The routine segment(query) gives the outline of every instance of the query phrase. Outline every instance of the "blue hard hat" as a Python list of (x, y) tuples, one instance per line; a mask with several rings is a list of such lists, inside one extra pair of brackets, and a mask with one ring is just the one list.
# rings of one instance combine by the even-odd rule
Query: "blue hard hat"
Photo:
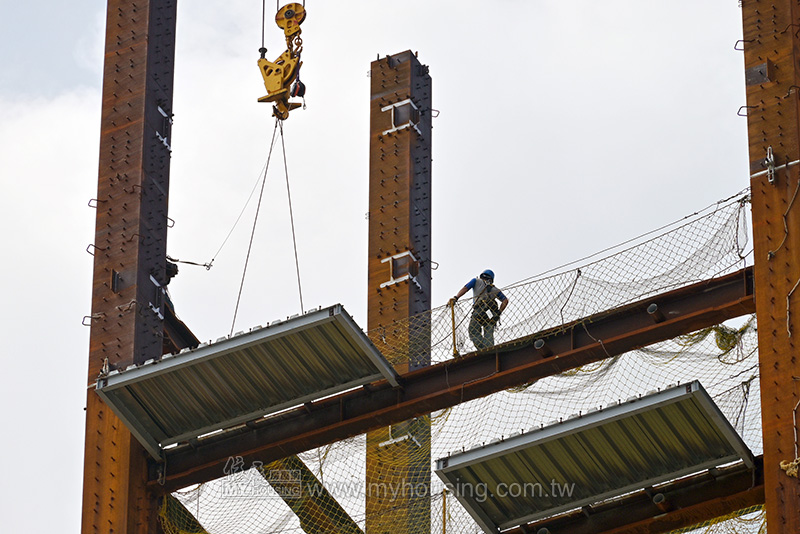
[(487, 269), (482, 272), (480, 276), (483, 278), (483, 277), (487, 277), (493, 281), (495, 276), (493, 271), (489, 269)]

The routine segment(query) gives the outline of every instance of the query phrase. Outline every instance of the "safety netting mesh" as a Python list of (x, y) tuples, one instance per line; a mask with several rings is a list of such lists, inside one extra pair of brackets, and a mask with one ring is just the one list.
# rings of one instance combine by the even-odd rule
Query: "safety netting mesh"
[(766, 519), (763, 505), (754, 505), (741, 510), (738, 510), (724, 516), (705, 521), (699, 524), (680, 529), (674, 530), (668, 534), (682, 534), (686, 533), (701, 534), (738, 534), (742, 533), (761, 534), (766, 534)]
[[(438, 362), (493, 345), (511, 346), (527, 342), (530, 336), (545, 331), (556, 334), (559, 327), (581, 319), (594, 318), (628, 304), (651, 296), (739, 270), (744, 266), (744, 252), (748, 242), (748, 231), (745, 217), (749, 195), (740, 194), (668, 226), (609, 250), (599, 259), (573, 266), (566, 266), (503, 288), (502, 292), (511, 303), (496, 321), (489, 319), (491, 312), (481, 321), (479, 334), (475, 332), (473, 299), (466, 295), (453, 306), (444, 305), (422, 314), (367, 332), (373, 342), (389, 361), (396, 364), (423, 361), (430, 356), (432, 362)], [(486, 341), (487, 327), (493, 340)]]
[[(755, 455), (762, 453), (756, 324), (754, 316), (742, 318), (633, 351), (386, 428), (271, 463), (246, 465), (240, 458), (230, 458), (222, 478), (171, 494), (164, 502), (160, 516), (167, 534), (288, 533), (478, 533), (483, 531), (434, 472), (436, 459), (499, 439), (578, 417), (584, 413), (677, 384), (698, 380)], [(504, 344), (618, 307), (659, 293), (741, 269), (744, 265), (746, 195), (739, 195), (594, 261), (502, 288), (511, 303), (496, 326), (494, 342)], [(469, 331), (471, 300), (466, 298), (454, 306), (444, 306), (391, 327), (368, 333), (378, 347), (397, 365), (428, 358), (442, 361), (475, 350)], [(763, 512), (756, 506), (681, 530), (712, 533), (754, 533), (763, 528)]]

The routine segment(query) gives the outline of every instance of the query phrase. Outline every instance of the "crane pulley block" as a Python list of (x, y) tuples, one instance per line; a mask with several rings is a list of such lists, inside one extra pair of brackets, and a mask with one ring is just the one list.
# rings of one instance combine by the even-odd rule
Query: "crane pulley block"
[(289, 102), (289, 96), (298, 96), (302, 97), (305, 93), (305, 87), (299, 79), (299, 70), (302, 64), (300, 58), (302, 50), (302, 42), (300, 26), (307, 16), (304, 6), (298, 3), (290, 3), (280, 8), (275, 18), (276, 24), (283, 29), (286, 40), (287, 49), (273, 62), (266, 59), (266, 48), (261, 49), (261, 58), (257, 61), (268, 94), (257, 101), (262, 102), (274, 102), (273, 115), (281, 120), (287, 119), (290, 111), (301, 106), (301, 103)]

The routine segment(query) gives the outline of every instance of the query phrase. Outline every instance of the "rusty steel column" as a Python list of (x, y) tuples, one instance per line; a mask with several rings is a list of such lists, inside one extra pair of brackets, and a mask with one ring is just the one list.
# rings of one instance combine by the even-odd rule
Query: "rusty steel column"
[(176, 0), (109, 0), (107, 18), (95, 242), (90, 249), (95, 254), (88, 379), (83, 501), (82, 534), (157, 532), (156, 507), (159, 495), (146, 491), (147, 461), (144, 450), (94, 392), (92, 385), (102, 371), (160, 358), (162, 347), (166, 258), (167, 206), (170, 155), (169, 150), (171, 117), (176, 5)]
[[(371, 63), (368, 301), (368, 328), (401, 328), (392, 323), (431, 310), (431, 79), (426, 68), (411, 51), (406, 51)], [(425, 416), (367, 433), (366, 534), (405, 534), (430, 532), (430, 421)], [(406, 348), (413, 348), (414, 357), (397, 367), (401, 374), (430, 364), (430, 328), (423, 325), (408, 325), (407, 331), (394, 334), (406, 340)]]
[(798, 353), (800, 338), (800, 201), (797, 194), (800, 181), (800, 118), (797, 113), (800, 94), (800, 7), (796, 0), (744, 0), (743, 5), (744, 37), (750, 170), (751, 178), (755, 265), (755, 288), (759, 346), (763, 428), (765, 497), (768, 531), (772, 534), (800, 532), (800, 479), (788, 476), (780, 466), (781, 462), (795, 459), (793, 411), (800, 398), (800, 364)]

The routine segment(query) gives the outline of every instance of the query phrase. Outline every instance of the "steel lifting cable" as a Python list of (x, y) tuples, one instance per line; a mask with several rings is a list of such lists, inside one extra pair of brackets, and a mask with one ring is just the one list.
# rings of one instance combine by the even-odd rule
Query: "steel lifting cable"
[(232, 226), (219, 247), (212, 257), (210, 261), (202, 263), (177, 259), (168, 255), (166, 260), (176, 263), (180, 263), (189, 265), (205, 267), (206, 270), (210, 270), (214, 265), (214, 263), (221, 252), (226, 245), (242, 218), (255, 192), (256, 191), (269, 162), (265, 162), (264, 166), (258, 174), (250, 193)]
[[(203, 263), (181, 260), (168, 257), (166, 258), (172, 262), (204, 267), (208, 270), (212, 268), (216, 258), (225, 246), (239, 222), (247, 207), (258, 184), (259, 179), (257, 179), (252, 191), (240, 213), (229, 232), (225, 238), (217, 251), (209, 262)], [(261, 47), (259, 50), (264, 58), (267, 51), (265, 44), (266, 5), (266, 0), (262, 0), (262, 14), (261, 37)], [(262, 172), (266, 173), (266, 166)], [(305, 2), (302, 3), (305, 7)]]
[(266, 179), (270, 161), (275, 142), (279, 121), (277, 118), (276, 123), (274, 128), (268, 156), (264, 171), (259, 197), (255, 215), (246, 257), (236, 303), (230, 334), (233, 335), (233, 333), (237, 316), (247, 269), (252, 248), (253, 241), (261, 206)]
[(265, 12), (266, 6), (266, 0), (262, 0), (262, 17), (261, 40), (261, 49), (265, 51), (265, 30), (266, 10)]
[[(750, 185), (735, 194), (711, 204), (700, 210), (685, 216), (679, 220), (668, 223), (660, 227), (644, 233), (638, 236), (629, 239), (623, 242), (609, 247), (576, 260), (571, 261), (515, 283), (505, 288), (507, 289), (516, 287), (545, 276), (573, 265), (588, 260), (606, 252), (610, 251), (656, 233), (660, 231), (683, 222), (715, 207), (714, 214), (721, 209), (723, 205), (734, 199), (742, 205), (749, 195)], [(693, 223), (691, 220), (682, 226), (687, 226)], [(703, 215), (700, 219), (709, 215)]]
[(244, 214), (262, 178), (265, 173), (269, 162), (267, 160), (253, 185), (251, 191), (233, 225), (215, 254), (207, 264), (202, 264), (209, 269), (212, 267), (215, 260), (227, 243), (237, 226)]
[[(276, 0), (276, 11), (280, 11), (280, 0)], [(302, 6), (305, 7), (305, 0), (302, 1)]]
[(295, 226), (294, 224), (292, 204), (289, 182), (288, 167), (285, 148), (284, 135), (282, 124), (282, 121), (279, 121), (284, 164), (286, 184), (292, 235), (295, 260), (299, 295), (301, 309), (301, 313), (304, 313), (304, 309), (300, 276), (299, 264), (296, 240)]
[(292, 235), (295, 262), (301, 313), (304, 313), (304, 307), (299, 266), (299, 258), (297, 249), (296, 234), (293, 215), (293, 208), (290, 189), (287, 157), (286, 159), (285, 141), (282, 124), (282, 120), (276, 119), (276, 124), (274, 129), (269, 152), (263, 175), (261, 188), (258, 201), (246, 257), (239, 289), (233, 318), (230, 333), (232, 335), (235, 328), (235, 322), (237, 317), (247, 269), (252, 249), (257, 222), (260, 211), (267, 174), (278, 128), (280, 129), (281, 141), (284, 164), (285, 177)]

